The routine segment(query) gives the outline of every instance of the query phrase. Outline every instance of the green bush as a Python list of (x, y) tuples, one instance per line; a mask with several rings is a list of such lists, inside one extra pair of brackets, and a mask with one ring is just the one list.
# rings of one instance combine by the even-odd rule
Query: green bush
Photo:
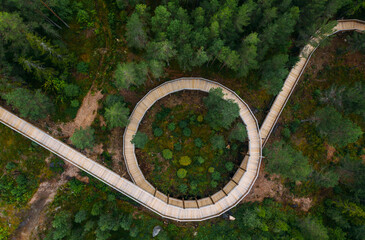
[(234, 167), (234, 164), (231, 162), (227, 162), (225, 165), (225, 167), (227, 170), (228, 171), (232, 171)]
[(182, 179), (186, 177), (187, 173), (187, 170), (183, 169), (185, 168), (180, 168), (177, 172), (177, 176)]
[(180, 186), (179, 184), (178, 190), (181, 192), (179, 193), (185, 194), (187, 192), (188, 188), (189, 187), (185, 184), (181, 184)]
[(78, 63), (76, 69), (77, 67), (77, 72), (82, 73), (88, 73), (89, 69), (89, 64), (85, 62), (80, 62)]
[(182, 156), (179, 161), (179, 163), (183, 166), (187, 166), (191, 164), (191, 158), (187, 156)]
[(204, 117), (201, 115), (200, 115), (197, 117), (197, 121), (201, 123), (202, 121), (203, 123)]
[(219, 181), (221, 177), (221, 174), (217, 171), (216, 171), (212, 173), (212, 179), (216, 181)]
[(212, 182), (211, 180), (211, 186), (212, 188), (216, 188), (218, 185), (218, 183), (217, 182), (213, 180)]
[(291, 133), (289, 128), (285, 127), (286, 128), (283, 128), (281, 133), (284, 138), (286, 139), (290, 139)]
[(183, 131), (183, 135), (187, 137), (190, 137), (192, 132), (191, 133), (191, 129), (189, 128), (184, 128)]
[(245, 126), (241, 123), (237, 123), (235, 127), (232, 131), (229, 136), (229, 140), (236, 140), (242, 142), (244, 142), (246, 140), (247, 136), (247, 132)]
[(300, 125), (300, 121), (299, 119), (295, 119), (291, 122), (289, 127), (291, 132), (294, 133), (296, 132)]
[(108, 127), (111, 129), (117, 127), (126, 127), (129, 122), (129, 117), (130, 111), (126, 104), (121, 102), (117, 102), (111, 106), (105, 108), (105, 112), (104, 116)]
[(75, 108), (79, 107), (79, 102), (76, 98), (75, 100), (72, 100), (71, 103), (71, 107)]
[(160, 128), (155, 128), (153, 132), (153, 133), (155, 137), (159, 137), (163, 135), (163, 130)]
[(211, 145), (212, 143), (212, 148), (215, 150), (219, 149), (223, 149), (225, 146), (225, 144), (224, 137), (219, 135), (215, 135), (210, 139)]
[(209, 167), (208, 171), (209, 173), (213, 173), (215, 171), (214, 167)]
[(66, 96), (71, 98), (73, 97), (77, 97), (79, 94), (80, 90), (78, 86), (74, 84), (68, 84), (66, 85), (65, 85), (63, 90)]
[(170, 131), (174, 131), (176, 127), (176, 124), (174, 123), (170, 123), (169, 125), (168, 123), (168, 128)]
[(198, 187), (198, 183), (196, 181), (192, 181), (190, 184), (191, 191), (192, 190), (196, 190)]
[(141, 132), (137, 132), (133, 137), (131, 141), (131, 143), (135, 145), (135, 147), (143, 149), (148, 141), (149, 141), (148, 137), (145, 133)]
[(202, 164), (206, 161), (205, 160), (203, 157), (199, 156), (198, 155), (197, 160), (200, 164)]
[(163, 158), (167, 160), (172, 159), (173, 154), (171, 150), (167, 149), (164, 149), (162, 152)]
[(16, 166), (17, 165), (13, 162), (8, 162), (5, 168), (7, 169), (5, 170), (11, 170), (15, 168)]
[(194, 141), (195, 146), (199, 148), (201, 148), (203, 145), (203, 140), (202, 142), (201, 138), (196, 138)]
[(75, 131), (73, 135), (72, 135), (70, 139), (73, 145), (74, 145), (78, 148), (83, 149), (88, 148), (92, 148), (95, 142), (95, 140), (94, 136), (95, 130), (89, 127), (84, 129), (83, 130), (81, 126), (80, 129), (76, 130)]
[(180, 151), (182, 149), (182, 145), (179, 143), (175, 143), (174, 145), (174, 149), (178, 151)]
[(183, 120), (179, 122), (179, 127), (182, 129), (186, 128), (188, 124), (186, 121)]

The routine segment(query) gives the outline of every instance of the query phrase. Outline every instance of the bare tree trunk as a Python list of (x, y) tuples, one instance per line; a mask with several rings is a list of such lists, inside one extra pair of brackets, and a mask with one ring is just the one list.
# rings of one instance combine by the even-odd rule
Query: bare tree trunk
[(54, 15), (61, 21), (65, 24), (65, 27), (66, 25), (69, 29), (70, 28), (68, 24), (59, 17), (48, 5), (41, 0), (40, 0), (43, 5), (53, 13), (53, 15)]

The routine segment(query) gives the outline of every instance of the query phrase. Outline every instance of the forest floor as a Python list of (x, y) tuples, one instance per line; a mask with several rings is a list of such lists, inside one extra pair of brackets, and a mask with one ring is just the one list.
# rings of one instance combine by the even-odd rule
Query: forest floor
[[(35, 236), (40, 229), (39, 228), (46, 219), (46, 211), (48, 206), (53, 200), (60, 186), (64, 185), (70, 178), (75, 177), (81, 181), (88, 182), (88, 177), (81, 177), (79, 174), (79, 169), (70, 164), (65, 161), (65, 171), (60, 176), (45, 181), (40, 184), (38, 189), (28, 204), (28, 210), (22, 214), (22, 222), (13, 234), (11, 239), (23, 240), (34, 239), (33, 236)], [(72, 121), (67, 123), (62, 123), (52, 129), (56, 129), (61, 128), (63, 137), (68, 137), (72, 136), (73, 132), (81, 127), (85, 128), (86, 127), (91, 126), (96, 116), (99, 105), (98, 102), (103, 96), (100, 91), (93, 92), (92, 87), (83, 100), (82, 104), (78, 111), (76, 118)]]
[(312, 204), (311, 198), (300, 198), (296, 197), (281, 183), (280, 176), (276, 174), (269, 175), (268, 173), (264, 171), (264, 165), (262, 162), (260, 169), (259, 175), (253, 187), (249, 193), (240, 203), (253, 202), (262, 202), (266, 198), (274, 198), (278, 202), (289, 204), (298, 208), (303, 211), (307, 211), (311, 208)]

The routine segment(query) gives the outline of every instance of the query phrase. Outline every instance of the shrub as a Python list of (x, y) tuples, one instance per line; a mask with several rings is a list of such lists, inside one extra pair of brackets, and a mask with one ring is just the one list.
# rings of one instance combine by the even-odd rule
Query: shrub
[(197, 117), (197, 121), (201, 123), (202, 121), (203, 123), (204, 117), (201, 115), (200, 115)]
[(167, 160), (172, 159), (173, 154), (171, 150), (167, 149), (164, 149), (162, 153), (163, 157), (163, 158)]
[(183, 169), (185, 168), (180, 168), (177, 172), (177, 176), (182, 179), (186, 177), (187, 173), (187, 170)]
[(76, 98), (75, 100), (72, 100), (71, 103), (71, 107), (76, 108), (79, 106), (79, 102)]
[(155, 128), (153, 132), (153, 133), (155, 137), (159, 137), (162, 136), (163, 132), (164, 131), (160, 128)]
[(11, 170), (15, 168), (16, 166), (17, 165), (13, 162), (8, 162), (5, 168), (7, 169), (5, 170)]
[(218, 181), (220, 180), (221, 176), (221, 174), (217, 171), (216, 171), (212, 173), (212, 179)]
[(169, 125), (168, 123), (168, 128), (170, 131), (174, 131), (176, 127), (176, 124), (174, 123), (170, 123)]
[(184, 156), (180, 158), (179, 163), (183, 166), (187, 166), (191, 164), (191, 158), (187, 156)]
[(66, 96), (71, 98), (72, 97), (76, 97), (80, 94), (79, 93), (80, 90), (78, 86), (73, 84), (69, 84), (65, 85), (65, 86), (63, 90)]
[(77, 67), (77, 72), (82, 73), (88, 73), (89, 69), (89, 67), (88, 63), (84, 62), (80, 62), (78, 63), (76, 69)]
[(200, 164), (202, 164), (206, 161), (205, 160), (203, 157), (199, 156), (198, 155), (197, 159)]
[(294, 119), (290, 124), (290, 125), (289, 127), (291, 132), (295, 133), (298, 128), (300, 125), (300, 120), (298, 119)]
[(282, 135), (285, 139), (289, 139), (291, 134), (290, 129), (286, 127), (284, 128), (283, 128), (281, 133)]
[(214, 135), (210, 140), (211, 144), (212, 144), (212, 148), (215, 150), (219, 149), (223, 149), (225, 146), (225, 142), (223, 136), (218, 135)]
[(213, 173), (215, 171), (214, 167), (209, 167), (208, 171), (209, 173)]
[(83, 149), (88, 148), (92, 148), (95, 142), (94, 137), (95, 130), (89, 127), (89, 128), (82, 129), (82, 127), (79, 128), (81, 129), (75, 130), (75, 131), (73, 135), (72, 135), (70, 139), (73, 145), (74, 145), (78, 148)]
[(135, 147), (143, 149), (148, 141), (149, 141), (148, 136), (144, 133), (141, 132), (137, 132), (133, 137), (131, 141), (131, 143), (135, 145)]
[(203, 145), (203, 140), (202, 142), (201, 138), (196, 138), (194, 141), (195, 146), (199, 148), (201, 148)]
[(124, 99), (123, 96), (119, 95), (108, 95), (105, 100), (104, 104), (106, 107), (110, 107), (114, 105), (119, 102), (122, 103), (124, 103)]
[(227, 162), (225, 165), (225, 167), (227, 170), (228, 171), (232, 171), (234, 167), (234, 164), (231, 162)]
[(181, 184), (180, 186), (179, 184), (178, 190), (181, 192), (179, 193), (185, 194), (187, 192), (188, 188), (189, 187), (185, 184)]
[(192, 190), (196, 190), (198, 187), (198, 183), (194, 181), (193, 180), (190, 184), (191, 191)]
[(182, 145), (179, 143), (175, 143), (174, 145), (174, 149), (178, 151), (180, 151), (182, 149)]
[(211, 180), (211, 187), (215, 188), (219, 185), (218, 184), (217, 182), (213, 180), (212, 182)]
[(191, 129), (189, 128), (184, 128), (183, 131), (183, 135), (187, 137), (191, 136)]
[(188, 124), (186, 121), (183, 120), (179, 122), (179, 127), (182, 129), (186, 128)]
[(245, 126), (241, 123), (237, 123), (235, 127), (230, 134), (229, 139), (230, 140), (238, 140), (236, 141), (244, 142), (246, 140), (247, 136), (247, 132)]
[(106, 107), (104, 116), (108, 127), (111, 129), (117, 127), (126, 127), (129, 121), (129, 117), (130, 111), (126, 104), (121, 102), (118, 102), (107, 108)]

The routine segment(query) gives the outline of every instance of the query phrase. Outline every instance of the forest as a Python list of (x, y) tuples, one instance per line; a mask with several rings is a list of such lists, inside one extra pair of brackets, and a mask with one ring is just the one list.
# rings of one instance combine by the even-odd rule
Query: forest
[[(249, 105), (259, 124), (263, 122), (292, 67), (298, 62), (300, 50), (314, 38), (329, 34), (340, 19), (357, 19), (365, 21), (365, 2), (356, 0), (176, 0), (169, 1), (115, 0), (2, 0), (0, 6), (0, 105), (120, 175), (130, 180), (123, 156), (122, 137), (134, 107), (149, 91), (169, 80), (185, 77), (201, 77), (215, 81), (231, 89)], [(0, 123), (0, 239), (219, 239), (365, 239), (365, 86), (365, 33), (348, 31), (333, 35), (321, 41), (286, 106), (264, 150), (260, 174), (250, 194), (228, 213), (236, 219), (232, 222), (221, 216), (206, 221), (184, 223), (165, 219), (82, 171), (78, 171), (71, 165)], [(207, 93), (188, 91), (172, 94), (156, 103), (146, 114), (132, 140), (146, 179), (167, 195), (187, 199), (201, 198), (220, 190), (232, 177), (247, 152), (248, 144), (247, 131), (240, 118), (238, 105), (223, 98), (224, 94), (217, 88)], [(151, 236), (156, 225), (161, 229), (156, 237)]]

